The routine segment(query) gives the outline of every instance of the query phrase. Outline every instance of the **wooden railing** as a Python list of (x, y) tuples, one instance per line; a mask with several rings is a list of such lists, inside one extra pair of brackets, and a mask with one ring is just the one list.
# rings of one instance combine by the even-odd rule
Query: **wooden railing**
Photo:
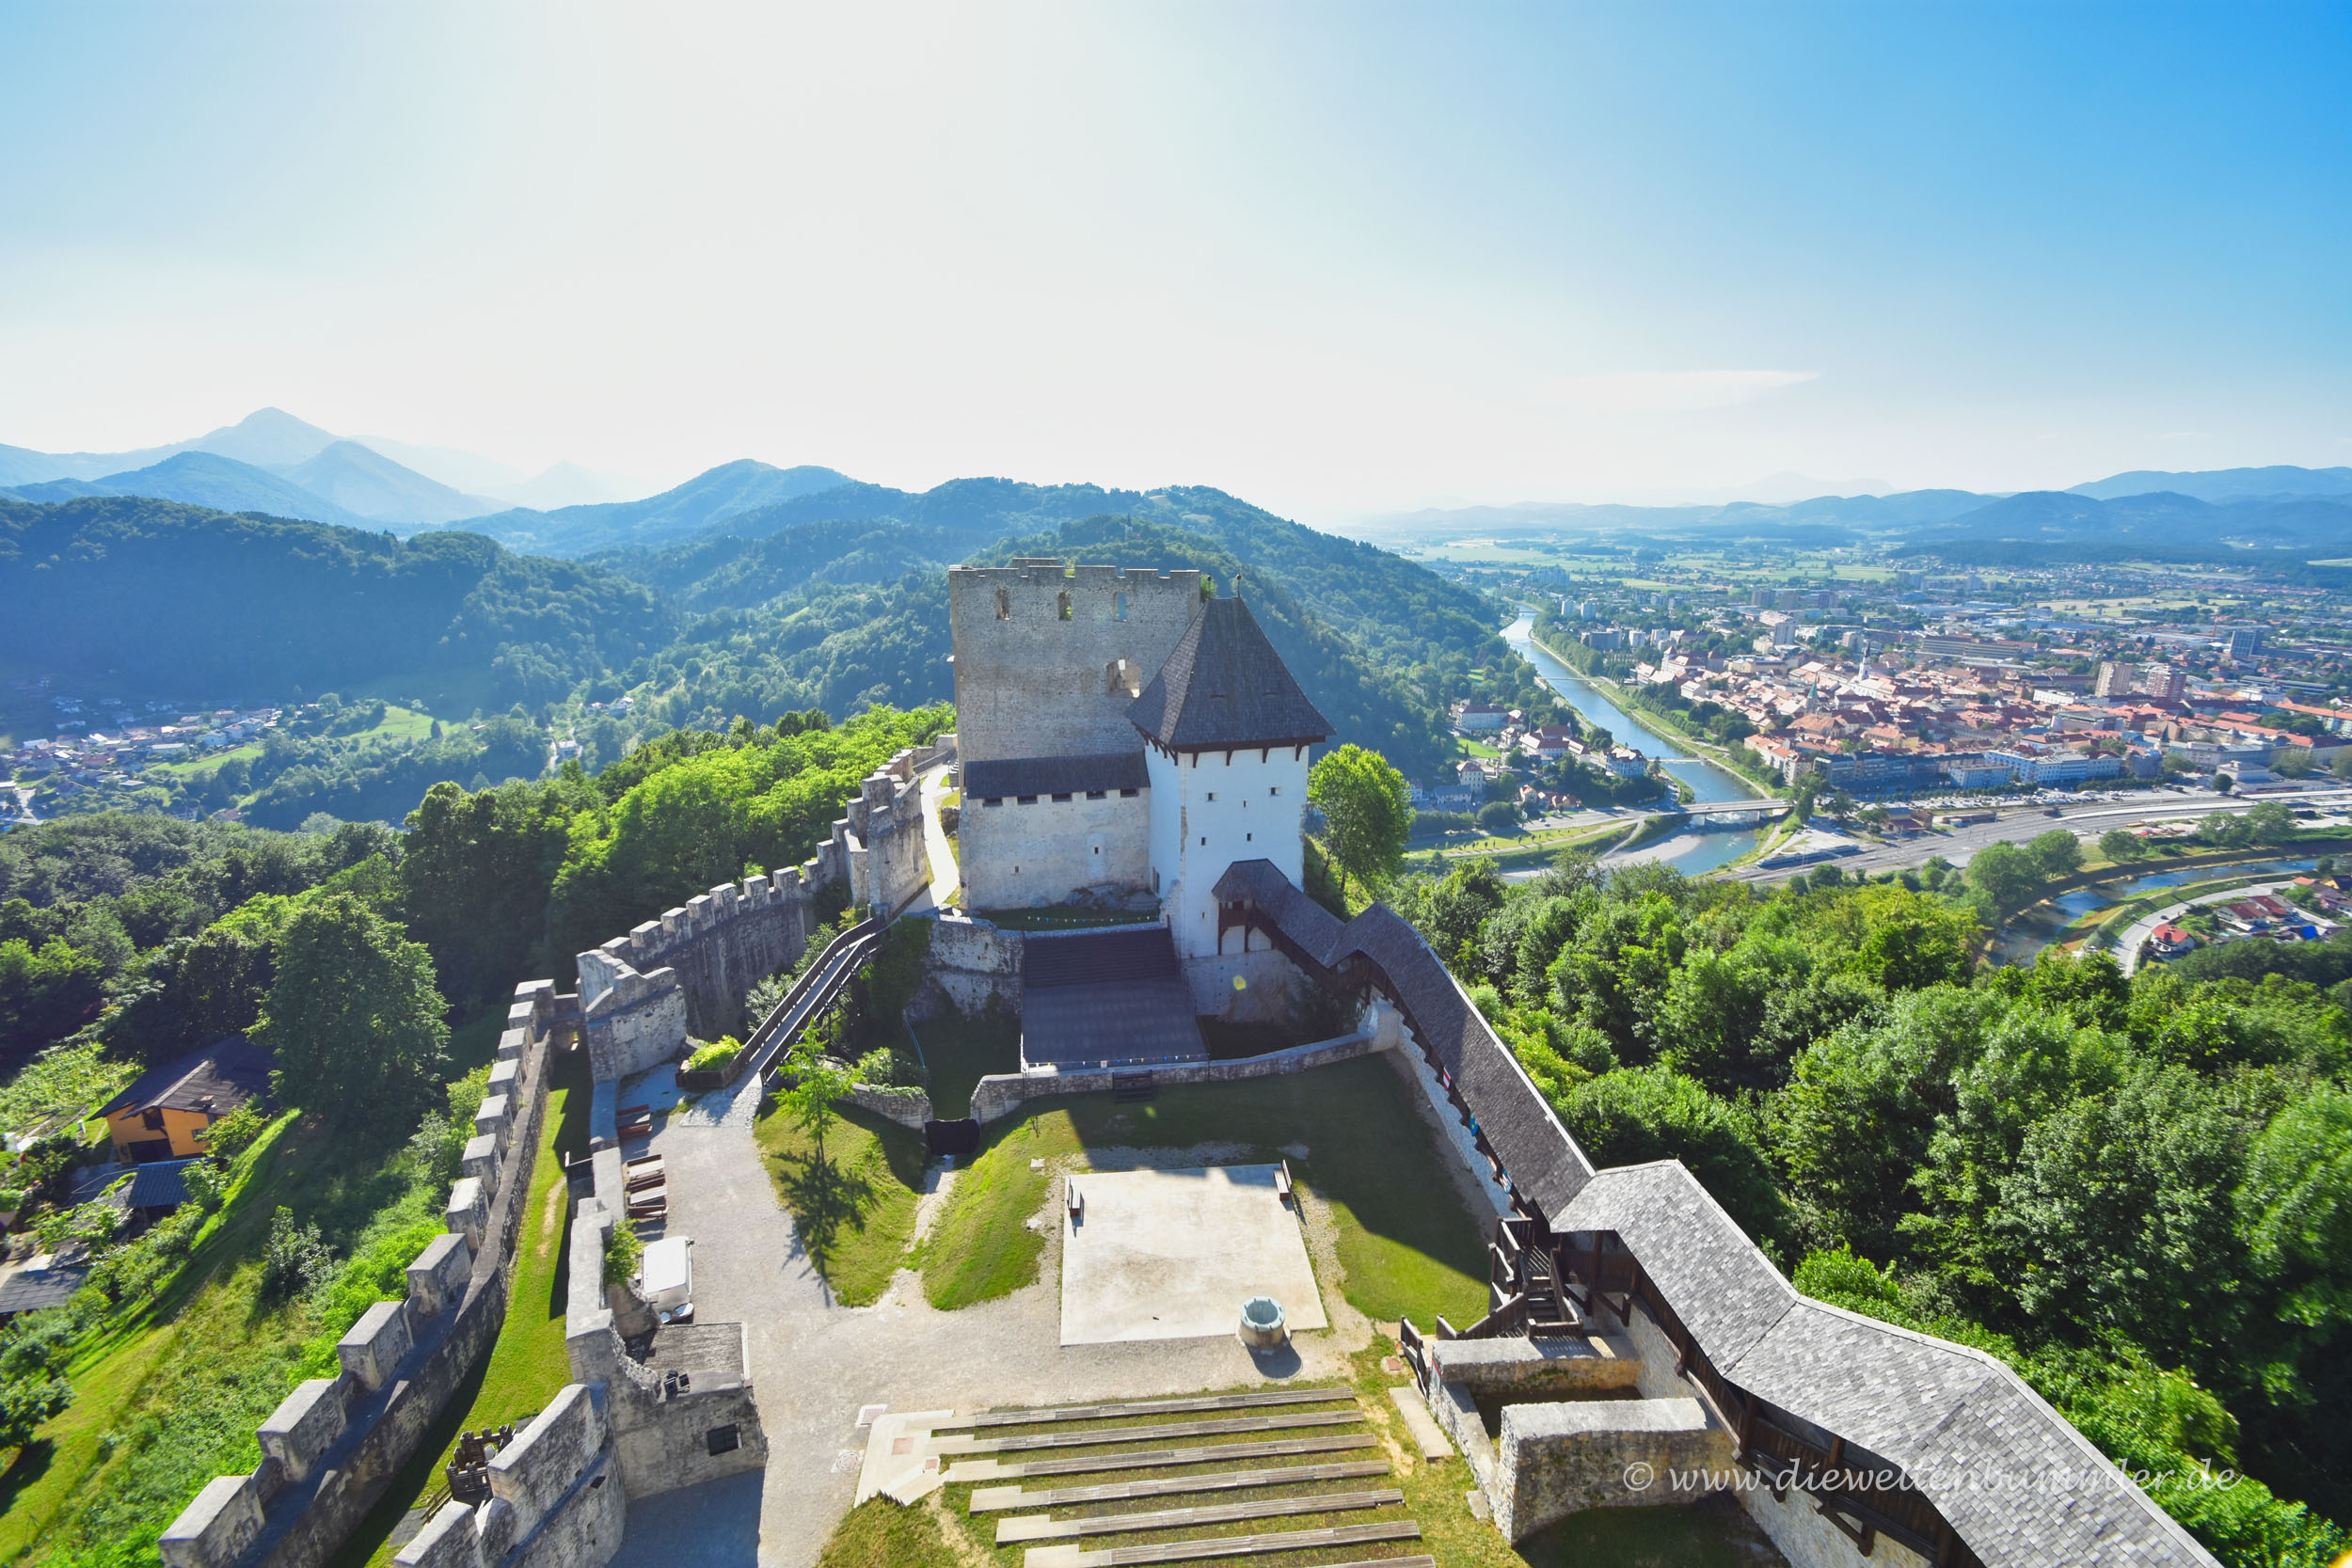
[(790, 1047), (809, 1022), (836, 1002), (850, 980), (878, 942), (884, 926), (871, 917), (851, 926), (836, 936), (804, 971), (755, 1032), (738, 1059), (755, 1074), (767, 1071), (774, 1056)]

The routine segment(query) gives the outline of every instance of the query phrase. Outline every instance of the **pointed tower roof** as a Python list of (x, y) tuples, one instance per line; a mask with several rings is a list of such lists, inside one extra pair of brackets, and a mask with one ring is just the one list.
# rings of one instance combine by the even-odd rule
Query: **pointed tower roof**
[(1148, 687), (1128, 708), (1129, 717), (1147, 736), (1172, 750), (1200, 750), (1310, 743), (1327, 738), (1332, 728), (1296, 684), (1242, 599), (1230, 597), (1206, 601)]

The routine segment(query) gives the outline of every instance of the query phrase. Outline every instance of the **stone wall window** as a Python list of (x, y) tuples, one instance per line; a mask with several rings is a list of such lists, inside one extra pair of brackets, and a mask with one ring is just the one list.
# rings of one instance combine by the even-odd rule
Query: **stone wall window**
[(1127, 606), (1127, 594), (1122, 590), (1114, 594), (1114, 620), (1124, 621), (1128, 618)]
[(1064, 622), (1071, 622), (1073, 617), (1073, 595), (1065, 589), (1057, 594), (1057, 611), (1058, 619)]
[(1009, 596), (1007, 588), (1000, 587), (995, 590), (996, 618), (1000, 620), (1009, 620), (1010, 616)]

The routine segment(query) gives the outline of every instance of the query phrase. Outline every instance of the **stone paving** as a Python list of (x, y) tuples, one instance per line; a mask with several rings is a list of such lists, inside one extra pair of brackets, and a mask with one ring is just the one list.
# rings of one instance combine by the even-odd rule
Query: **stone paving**
[[(1035, 1284), (1001, 1299), (946, 1313), (928, 1307), (915, 1275), (903, 1274), (879, 1305), (856, 1309), (834, 1305), (777, 1198), (747, 1127), (755, 1096), (746, 1092), (716, 1114), (708, 1097), (659, 1125), (652, 1145), (666, 1159), (671, 1234), (693, 1237), (697, 1319), (746, 1323), (750, 1363), (771, 1450), (752, 1530), (748, 1490), (730, 1482), (635, 1503), (616, 1568), (674, 1568), (755, 1561), (766, 1568), (803, 1568), (814, 1561), (853, 1494), (866, 1433), (855, 1424), (862, 1406), (881, 1402), (898, 1410), (1143, 1398), (1245, 1385), (1253, 1379), (1344, 1376), (1348, 1355), (1370, 1341), (1371, 1326), (1330, 1290), (1325, 1299), (1335, 1326), (1255, 1359), (1235, 1337), (1060, 1347), (1058, 1224)], [(1313, 1248), (1324, 1278), (1333, 1277), (1327, 1245)]]

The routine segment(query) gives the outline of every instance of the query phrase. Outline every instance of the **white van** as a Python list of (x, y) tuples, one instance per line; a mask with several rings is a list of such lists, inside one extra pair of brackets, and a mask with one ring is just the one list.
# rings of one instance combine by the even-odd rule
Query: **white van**
[(691, 1238), (667, 1237), (645, 1245), (642, 1258), (641, 1281), (644, 1292), (663, 1323), (691, 1321), (693, 1311)]

